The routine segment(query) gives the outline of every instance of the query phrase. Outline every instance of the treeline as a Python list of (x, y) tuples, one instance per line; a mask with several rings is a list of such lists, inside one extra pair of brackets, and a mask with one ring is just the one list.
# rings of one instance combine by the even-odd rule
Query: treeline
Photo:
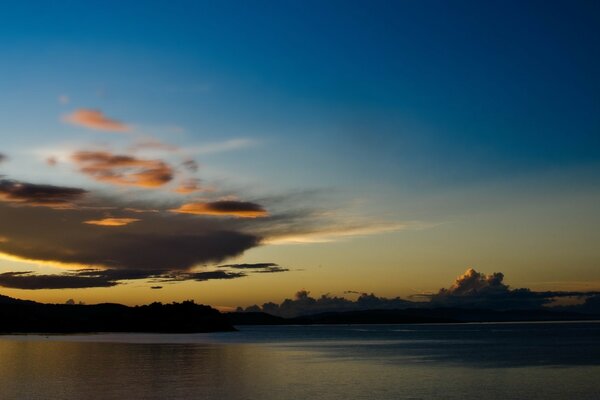
[(228, 331), (235, 330), (227, 318), (218, 311), (208, 306), (196, 304), (192, 301), (168, 304), (154, 303), (147, 305), (131, 307), (118, 304), (101, 304), (93, 305), (71, 304), (46, 304), (12, 299), (5, 296), (0, 296), (0, 333), (79, 333), (102, 332), (146, 332), (169, 333), (186, 333)]

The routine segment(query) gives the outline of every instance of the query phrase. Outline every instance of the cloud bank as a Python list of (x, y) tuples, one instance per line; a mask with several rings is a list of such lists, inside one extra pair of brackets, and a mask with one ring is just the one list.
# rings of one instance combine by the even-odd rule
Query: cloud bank
[[(315, 298), (310, 296), (310, 292), (303, 290), (296, 293), (293, 299), (286, 299), (279, 304), (271, 302), (265, 303), (261, 306), (255, 305), (246, 308), (238, 307), (237, 312), (263, 312), (273, 315), (288, 318), (327, 312), (404, 309), (411, 308), (440, 308), (450, 307), (501, 310), (538, 309), (544, 306), (549, 306), (556, 298), (567, 297), (577, 297), (587, 299), (581, 306), (569, 307), (564, 309), (582, 312), (600, 312), (600, 292), (552, 291), (536, 292), (526, 288), (514, 289), (503, 283), (504, 273), (482, 274), (469, 267), (462, 276), (461, 274), (449, 288), (440, 289), (437, 293), (414, 296), (421, 300), (409, 300), (398, 297), (392, 298), (379, 297), (374, 294), (361, 293), (356, 300), (352, 300), (327, 294)], [(352, 290), (346, 293), (357, 293)]]

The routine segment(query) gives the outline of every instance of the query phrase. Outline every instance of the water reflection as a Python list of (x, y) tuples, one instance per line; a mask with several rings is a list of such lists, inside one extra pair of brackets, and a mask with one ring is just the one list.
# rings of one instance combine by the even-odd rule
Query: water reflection
[(137, 335), (25, 336), (0, 338), (0, 387), (2, 399), (274, 399), (424, 399), (436, 398), (457, 399), (481, 398), (494, 399), (516, 398), (549, 399), (575, 398), (592, 399), (600, 390), (596, 377), (600, 374), (600, 324), (513, 324), (422, 326), (380, 326), (246, 327), (240, 333), (187, 335)]

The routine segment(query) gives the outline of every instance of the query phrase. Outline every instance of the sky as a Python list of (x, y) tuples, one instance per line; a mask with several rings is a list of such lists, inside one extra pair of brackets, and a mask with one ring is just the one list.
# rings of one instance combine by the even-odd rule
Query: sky
[(61, 304), (69, 298), (88, 303), (115, 302), (130, 304), (191, 299), (225, 309), (282, 300), (300, 290), (351, 298), (359, 293), (407, 297), (435, 293), (471, 267), (486, 273), (502, 272), (509, 287), (561, 291), (600, 290), (600, 55), (600, 3), (592, 1), (423, 1), (145, 1), (9, 1), (2, 4), (0, 29), (0, 294)]

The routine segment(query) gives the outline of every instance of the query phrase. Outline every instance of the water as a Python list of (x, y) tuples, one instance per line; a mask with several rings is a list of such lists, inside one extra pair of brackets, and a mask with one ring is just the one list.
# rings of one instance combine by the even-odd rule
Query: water
[(153, 334), (111, 334), (56, 336), (0, 336), (0, 400), (45, 399), (219, 399), (226, 400), (249, 399), (271, 400), (304, 399), (462, 399), (600, 399), (600, 323), (521, 323), (507, 324), (308, 326), (272, 327), (266, 326), (242, 327), (239, 333), (161, 335)]

